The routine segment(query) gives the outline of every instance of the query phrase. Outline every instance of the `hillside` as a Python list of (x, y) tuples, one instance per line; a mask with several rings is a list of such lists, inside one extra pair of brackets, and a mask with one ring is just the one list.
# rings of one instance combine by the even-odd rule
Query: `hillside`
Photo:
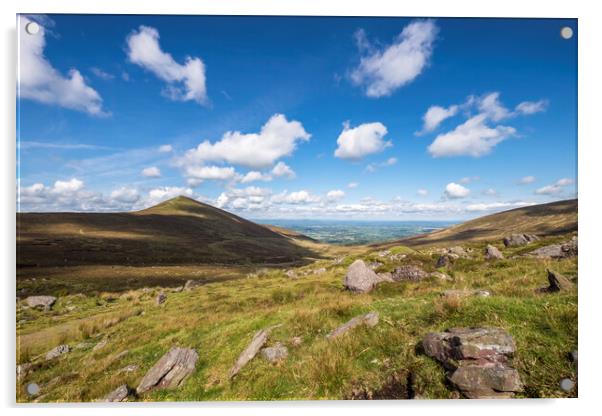
[(374, 245), (373, 247), (387, 247), (401, 244), (412, 247), (435, 246), (451, 245), (459, 243), (498, 240), (509, 234), (516, 233), (531, 233), (542, 237), (553, 236), (577, 231), (577, 222), (578, 200), (574, 199), (518, 208), (482, 217), (431, 233), (411, 237), (397, 241)]
[(316, 256), (311, 250), (297, 245), (291, 236), (254, 223), (209, 205), (184, 197), (178, 197), (141, 211), (128, 213), (17, 213), (17, 266), (22, 267), (96, 265), (140, 266), (147, 265), (219, 264), (252, 264), (289, 263)]

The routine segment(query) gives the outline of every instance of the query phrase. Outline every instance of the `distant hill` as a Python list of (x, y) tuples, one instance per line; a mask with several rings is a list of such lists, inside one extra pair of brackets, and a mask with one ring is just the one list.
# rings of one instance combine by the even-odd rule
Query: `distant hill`
[(542, 236), (552, 236), (577, 231), (578, 199), (567, 200), (519, 208), (506, 211), (478, 218), (441, 230), (382, 244), (375, 244), (374, 247), (384, 247), (398, 245), (404, 245), (412, 247), (448, 245), (470, 241), (480, 241), (500, 239), (511, 233), (530, 233)]
[(126, 213), (17, 213), (17, 265), (21, 267), (34, 266), (65, 266), (97, 264), (142, 265), (286, 263), (298, 261), (308, 256), (317, 257), (315, 253), (297, 244), (295, 238), (304, 238), (304, 236), (262, 226), (222, 210), (186, 197), (181, 196), (141, 211)]

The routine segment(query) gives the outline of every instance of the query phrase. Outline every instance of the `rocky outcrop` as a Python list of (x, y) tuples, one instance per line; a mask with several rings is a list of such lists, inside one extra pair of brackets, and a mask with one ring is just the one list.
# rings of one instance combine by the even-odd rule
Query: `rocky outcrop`
[(70, 348), (69, 345), (64, 344), (58, 346), (47, 352), (45, 358), (47, 361), (52, 360), (59, 357), (60, 356), (69, 352), (70, 352)]
[(45, 311), (50, 311), (57, 299), (58, 298), (51, 296), (30, 296), (25, 299), (25, 301), (30, 308), (41, 308)]
[(356, 260), (348, 269), (343, 282), (344, 286), (349, 290), (360, 293), (365, 293), (371, 291), (376, 285), (382, 281), (377, 274), (366, 265), (363, 260)]
[(485, 256), (486, 260), (488, 260), (503, 259), (504, 257), (501, 251), (496, 247), (492, 245), (487, 245), (486, 249), (485, 250)]
[(392, 276), (393, 280), (398, 281), (419, 281), (427, 277), (428, 273), (416, 266), (408, 265), (398, 267), (393, 271)]
[(557, 272), (547, 269), (547, 275), (549, 286), (538, 289), (539, 292), (547, 292), (551, 293), (555, 292), (566, 291), (571, 289), (575, 286), (570, 280), (561, 274)]
[(488, 297), (491, 295), (489, 291), (480, 289), (451, 289), (443, 292), (441, 294), (442, 297), (454, 297), (463, 298), (475, 296), (476, 297)]
[(139, 384), (136, 390), (137, 394), (141, 394), (154, 389), (170, 389), (178, 387), (194, 370), (198, 359), (198, 355), (196, 351), (192, 349), (174, 347), (169, 351), (148, 371)]
[(127, 385), (123, 384), (108, 394), (102, 399), (97, 401), (102, 402), (123, 402), (128, 397), (129, 393), (129, 389)]
[(237, 360), (233, 367), (229, 370), (229, 378), (231, 379), (238, 374), (241, 369), (250, 361), (251, 361), (265, 344), (272, 330), (281, 325), (276, 325), (261, 330), (256, 333), (250, 343), (240, 355)]
[(369, 327), (373, 327), (378, 324), (379, 320), (379, 316), (377, 312), (370, 312), (360, 316), (355, 317), (346, 323), (340, 326), (327, 335), (327, 339), (333, 339), (339, 337), (343, 335), (352, 329), (362, 325)]
[(511, 397), (516, 392), (521, 391), (522, 385), (518, 372), (509, 365), (509, 360), (517, 349), (512, 336), (502, 329), (496, 328), (456, 328), (441, 332), (429, 333), (422, 339), (422, 346), (426, 355), (439, 361), (448, 371), (448, 380), (468, 398), (502, 398)]
[(509, 236), (503, 238), (503, 242), (506, 247), (514, 247), (526, 245), (532, 242), (539, 240), (539, 238), (532, 234), (513, 234)]
[(275, 363), (284, 360), (288, 355), (288, 350), (282, 343), (278, 342), (272, 346), (261, 349), (261, 353), (264, 358), (271, 363)]
[(577, 237), (573, 237), (571, 240), (562, 244), (554, 244), (541, 247), (535, 250), (528, 253), (527, 255), (539, 258), (561, 259), (576, 256), (578, 255)]

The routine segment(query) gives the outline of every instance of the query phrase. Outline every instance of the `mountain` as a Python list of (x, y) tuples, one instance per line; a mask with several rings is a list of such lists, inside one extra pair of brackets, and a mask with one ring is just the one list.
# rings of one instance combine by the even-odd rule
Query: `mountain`
[(21, 267), (34, 266), (65, 266), (97, 264), (114, 265), (240, 264), (281, 263), (296, 262), (308, 257), (318, 257), (313, 251), (298, 244), (296, 238), (304, 237), (259, 225), (222, 210), (186, 197), (180, 196), (141, 211), (124, 213), (17, 213), (17, 265)]
[(471, 241), (483, 241), (500, 239), (511, 233), (528, 233), (543, 236), (552, 236), (577, 231), (578, 199), (572, 199), (514, 209), (478, 218), (441, 230), (426, 234), (419, 235), (392, 242), (372, 245), (376, 247), (387, 247), (401, 244), (412, 247), (447, 245)]

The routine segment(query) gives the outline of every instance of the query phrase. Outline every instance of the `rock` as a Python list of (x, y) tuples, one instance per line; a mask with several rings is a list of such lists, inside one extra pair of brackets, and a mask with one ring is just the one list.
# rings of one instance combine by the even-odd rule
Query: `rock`
[(454, 257), (448, 254), (442, 254), (438, 259), (435, 267), (437, 268), (441, 268), (448, 267), (453, 263)]
[(57, 300), (57, 298), (52, 296), (30, 296), (25, 299), (25, 301), (30, 308), (37, 308), (41, 307), (45, 311), (49, 311)]
[(577, 256), (578, 254), (578, 245), (577, 236), (573, 236), (573, 237), (570, 241), (563, 244), (562, 244), (561, 248), (564, 253), (565, 253), (565, 257)]
[(296, 347), (302, 344), (303, 341), (301, 337), (297, 336), (292, 338), (291, 337), (290, 344), (291, 346)]
[(184, 286), (179, 286), (172, 289), (172, 290), (174, 293), (178, 293), (183, 291), (184, 290)]
[(357, 260), (349, 267), (343, 283), (346, 288), (354, 292), (366, 293), (372, 290), (381, 280), (376, 273), (366, 266), (363, 260)]
[(280, 361), (284, 359), (288, 356), (288, 349), (279, 342), (274, 345), (274, 346), (261, 349), (261, 353), (264, 358), (270, 362), (273, 363)]
[(178, 387), (182, 383), (184, 379), (194, 371), (198, 356), (197, 352), (192, 349), (174, 347), (169, 351), (146, 373), (135, 391), (139, 394), (146, 392), (153, 389), (169, 389)]
[(103, 340), (96, 344), (92, 349), (92, 351), (96, 351), (99, 350), (103, 348), (107, 345), (108, 341), (105, 339), (103, 339)]
[(123, 373), (129, 373), (137, 371), (139, 368), (139, 366), (135, 364), (131, 364), (122, 368), (117, 371), (118, 374)]
[(429, 273), (429, 277), (435, 278), (444, 281), (446, 281), (452, 279), (447, 274), (440, 272), (437, 271)]
[(33, 364), (29, 363), (23, 363), (16, 366), (16, 375), (17, 381), (19, 381), (28, 375), (31, 371), (33, 367)]
[(469, 257), (468, 253), (467, 252), (463, 247), (459, 246), (455, 246), (447, 249), (447, 254), (450, 254), (459, 257)]
[(427, 334), (422, 341), (422, 345), (426, 354), (440, 362), (448, 371), (448, 380), (468, 398), (503, 398), (511, 396), (522, 389), (522, 384), (518, 372), (508, 365), (509, 358), (515, 353), (516, 347), (512, 336), (502, 329), (496, 328), (456, 328), (441, 332)]
[(554, 244), (541, 247), (526, 254), (529, 256), (532, 256), (540, 258), (549, 258), (558, 259), (572, 257), (578, 255), (578, 251), (577, 238), (573, 237), (571, 240), (562, 244)]
[(167, 299), (167, 295), (163, 292), (160, 292), (157, 297), (156, 300), (156, 304), (159, 305), (163, 304), (166, 300)]
[(369, 313), (359, 316), (353, 318), (349, 321), (341, 326), (337, 328), (327, 335), (327, 339), (333, 339), (338, 337), (346, 333), (350, 330), (356, 327), (361, 325), (365, 325), (368, 327), (373, 327), (378, 324), (379, 320), (379, 316), (377, 312), (369, 312)]
[(392, 273), (388, 272), (384, 272), (382, 273), (378, 273), (377, 275), (381, 281), (386, 282), (394, 282), (393, 276)]
[(485, 258), (488, 260), (501, 259), (505, 258), (504, 257), (501, 251), (496, 247), (492, 245), (487, 245), (487, 246), (485, 250)]
[(547, 269), (547, 275), (549, 283), (549, 286), (538, 289), (538, 291), (543, 292), (553, 292), (566, 291), (571, 289), (575, 286), (571, 281), (559, 273), (551, 270)]
[(129, 394), (129, 389), (127, 385), (123, 384), (105, 396), (103, 399), (99, 400), (99, 402), (121, 402), (125, 400), (128, 396)]
[(410, 265), (403, 266), (397, 267), (394, 271), (392, 275), (393, 280), (398, 281), (406, 280), (413, 281), (419, 281), (427, 277), (429, 275), (425, 271), (418, 267)]
[(189, 291), (187, 290), (192, 290), (202, 285), (202, 283), (194, 280), (187, 280), (185, 284), (183, 289)]
[(509, 236), (503, 238), (503, 242), (506, 247), (513, 247), (526, 245), (539, 239), (537, 236), (530, 234), (513, 234)]
[(387, 257), (391, 255), (391, 251), (389, 250), (384, 250), (379, 252), (378, 251), (378, 256), (382, 258), (385, 257)]
[(471, 290), (467, 289), (451, 289), (443, 292), (441, 294), (442, 297), (456, 297), (463, 298), (475, 296), (478, 297), (488, 297), (492, 294), (489, 291), (480, 289)]
[(383, 265), (383, 263), (376, 261), (374, 262), (372, 262), (368, 263), (368, 267), (372, 270), (376, 270), (377, 269)]
[(281, 325), (276, 325), (261, 330), (256, 333), (250, 343), (240, 355), (237, 360), (234, 366), (230, 369), (229, 374), (229, 379), (231, 379), (238, 374), (238, 373), (247, 363), (253, 359), (266, 342), (272, 330)]
[(62, 355), (67, 353), (71, 350), (70, 349), (69, 345), (64, 344), (58, 346), (47, 352), (45, 359), (48, 361), (57, 358)]

